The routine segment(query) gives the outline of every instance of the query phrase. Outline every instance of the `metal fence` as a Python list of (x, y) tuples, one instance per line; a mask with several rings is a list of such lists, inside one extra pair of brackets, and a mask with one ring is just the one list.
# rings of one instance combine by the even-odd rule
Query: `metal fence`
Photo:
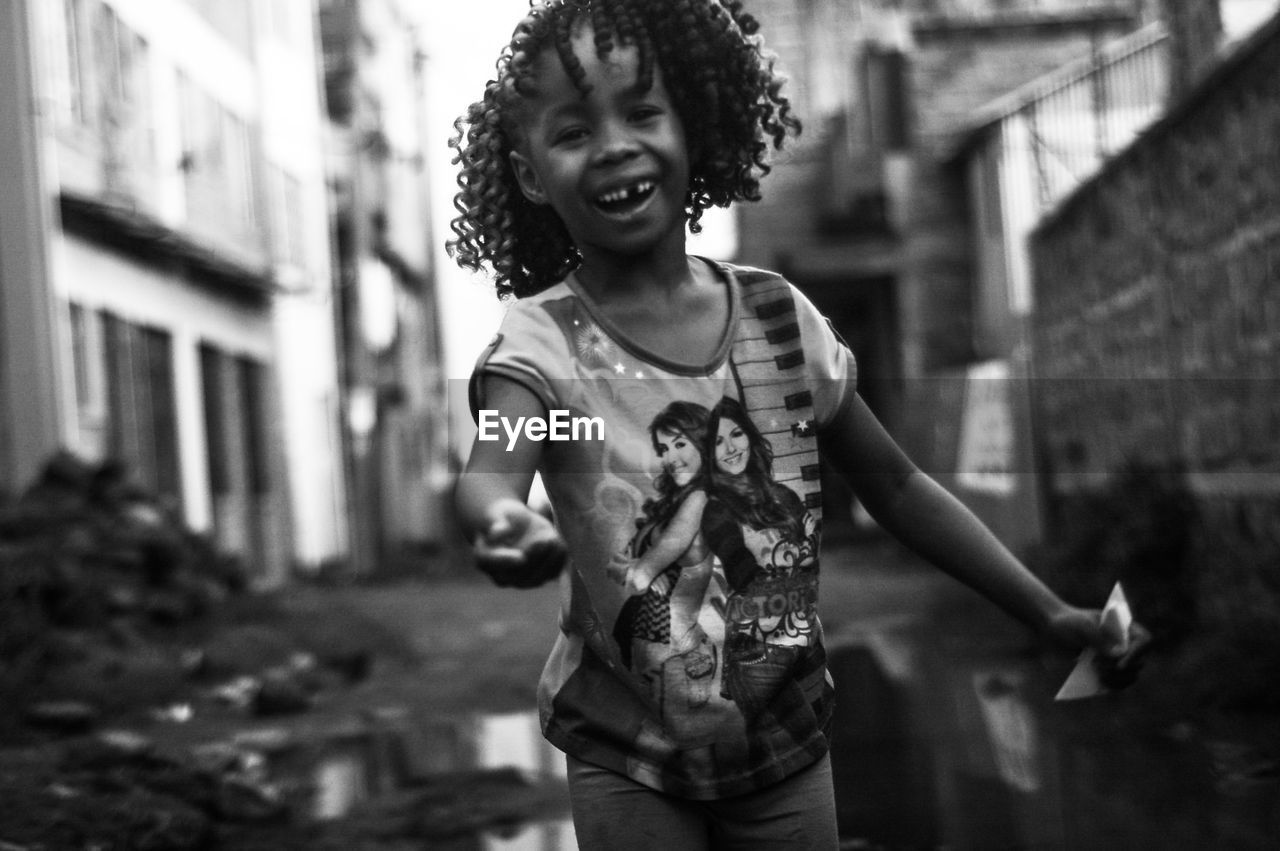
[(1123, 39), (1100, 46), (1088, 58), (1065, 67), (1020, 90), (1003, 102), (1003, 135), (1006, 141), (1021, 140), (1031, 164), (1037, 213), (1043, 213), (1096, 171), (1108, 158), (1125, 147), (1162, 112), (1169, 92), (1168, 37), (1164, 26), (1156, 22)]

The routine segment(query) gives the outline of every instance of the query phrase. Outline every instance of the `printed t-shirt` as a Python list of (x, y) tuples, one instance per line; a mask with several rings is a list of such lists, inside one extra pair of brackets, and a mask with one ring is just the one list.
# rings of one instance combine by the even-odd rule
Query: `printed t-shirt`
[[(779, 275), (755, 269), (714, 264), (725, 285), (731, 316), (716, 355), (704, 366), (681, 365), (631, 342), (600, 313), (572, 275), (564, 282), (513, 303), (472, 376), (472, 405), (489, 439), (508, 440), (499, 412), (485, 412), (479, 379), (484, 375), (504, 376), (529, 388), (548, 409), (540, 473), (570, 555), (559, 632), (539, 684), (539, 709), (544, 734), (556, 746), (580, 759), (626, 774), (644, 785), (690, 798), (708, 799), (750, 792), (782, 779), (826, 754), (833, 693), (817, 613), (821, 492), (816, 432), (854, 397), (854, 357), (808, 300)], [(640, 558), (668, 533), (682, 554), (668, 565)], [(707, 496), (701, 516), (681, 526), (674, 519), (692, 490)]]

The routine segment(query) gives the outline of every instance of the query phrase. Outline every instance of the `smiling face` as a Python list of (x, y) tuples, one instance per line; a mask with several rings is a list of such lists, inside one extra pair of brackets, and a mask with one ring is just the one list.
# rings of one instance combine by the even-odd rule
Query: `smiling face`
[(715, 443), (715, 463), (719, 470), (730, 475), (738, 475), (745, 471), (749, 461), (750, 438), (744, 429), (730, 418), (724, 417), (718, 421)]
[(702, 457), (695, 443), (682, 433), (659, 428), (653, 435), (653, 442), (660, 462), (676, 485), (683, 487), (693, 481), (702, 469)]
[(549, 204), (561, 218), (583, 257), (589, 260), (594, 250), (632, 256), (669, 244), (683, 248), (689, 169), (683, 124), (663, 84), (660, 71), (655, 67), (652, 86), (646, 91), (638, 88), (639, 52), (633, 47), (616, 46), (603, 60), (596, 56), (592, 29), (580, 26), (571, 43), (591, 90), (584, 96), (565, 73), (556, 50), (545, 48), (534, 62), (536, 93), (524, 99), (521, 109), (518, 149), (511, 154), (511, 163), (524, 195), (535, 204)]

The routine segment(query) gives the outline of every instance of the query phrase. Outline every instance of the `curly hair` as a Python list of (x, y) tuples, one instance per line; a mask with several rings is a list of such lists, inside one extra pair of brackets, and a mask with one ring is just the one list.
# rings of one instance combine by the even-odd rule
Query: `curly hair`
[(690, 141), (690, 183), (684, 203), (691, 231), (698, 233), (701, 214), (707, 207), (760, 199), (760, 179), (770, 171), (769, 148), (781, 149), (788, 132), (798, 134), (801, 128), (781, 90), (783, 79), (758, 34), (758, 23), (737, 0), (551, 0), (532, 7), (497, 60), (496, 78), (487, 84), (483, 97), (454, 122), (458, 134), (451, 141), (459, 171), (449, 252), (461, 267), (474, 271), (491, 268), (499, 297), (526, 297), (557, 283), (580, 264), (581, 257), (561, 219), (549, 206), (533, 204), (523, 196), (508, 156), (518, 143), (521, 101), (533, 92), (534, 63), (544, 50), (554, 49), (568, 77), (584, 93), (590, 88), (571, 44), (576, 27), (589, 23), (601, 60), (618, 45), (637, 49), (641, 88), (650, 87), (657, 65)]
[[(650, 437), (654, 450), (658, 450), (658, 432), (663, 431), (682, 436), (695, 446), (700, 454), (705, 458), (706, 431), (709, 415), (708, 409), (696, 403), (681, 401), (674, 401), (669, 404), (654, 418), (649, 427)], [(669, 471), (664, 468), (655, 481), (655, 488), (662, 497), (669, 497), (681, 490), (681, 486), (676, 484)]]
[(653, 482), (658, 497), (645, 500), (641, 516), (634, 521), (646, 542), (636, 547), (638, 556), (648, 547), (647, 539), (655, 528), (662, 528), (670, 521), (689, 492), (702, 488), (710, 465), (706, 461), (706, 434), (709, 412), (707, 408), (697, 403), (674, 400), (655, 416), (648, 428), (653, 449), (658, 451), (658, 431), (664, 431), (684, 437), (694, 446), (703, 460), (702, 467), (692, 481), (684, 485), (679, 484), (665, 467)]
[(774, 480), (772, 467), (774, 455), (771, 443), (759, 430), (741, 403), (732, 397), (723, 397), (711, 410), (706, 427), (706, 457), (714, 459), (716, 443), (721, 421), (728, 420), (741, 427), (749, 440), (748, 464), (741, 474), (735, 475), (722, 471), (713, 461), (709, 475), (709, 491), (711, 498), (724, 504), (743, 522), (755, 529), (775, 528), (782, 529), (796, 541), (803, 537), (803, 518), (792, 510), (787, 504), (797, 501), (793, 491)]

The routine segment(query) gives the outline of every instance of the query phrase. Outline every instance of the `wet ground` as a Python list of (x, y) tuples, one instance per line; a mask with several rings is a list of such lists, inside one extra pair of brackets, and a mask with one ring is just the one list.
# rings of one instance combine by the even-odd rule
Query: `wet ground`
[[(1051, 698), (1074, 660), (1046, 649), (989, 604), (889, 544), (831, 549), (824, 559), (822, 607), (838, 701), (833, 759), (843, 849), (1270, 849), (1280, 840), (1280, 779), (1276, 759), (1280, 728), (1273, 718), (1186, 718), (1159, 688), (1162, 662), (1154, 658), (1136, 685), (1120, 695), (1058, 704)], [(349, 688), (330, 690), (304, 714), (248, 720), (235, 712), (155, 715), (139, 730), (168, 751), (229, 742), (262, 763), (244, 766), (279, 779), (318, 828), (288, 848), (571, 850), (576, 847), (567, 809), (562, 757), (541, 740), (533, 711), (534, 687), (557, 626), (558, 589), (504, 590), (453, 571), (454, 577), (367, 587), (292, 589), (278, 601), (287, 620), (336, 637), (377, 630), (379, 646), (400, 646), (400, 652), (376, 658), (368, 675)], [(279, 848), (289, 829), (278, 826), (252, 839), (249, 827), (233, 847)], [(67, 784), (58, 780), (47, 788), (69, 795)]]
[[(1151, 712), (1161, 661), (1153, 660), (1137, 684), (1119, 695), (1059, 704), (1051, 699), (1075, 660), (1045, 648), (993, 606), (890, 545), (836, 548), (824, 560), (822, 607), (839, 703), (833, 756), (843, 848), (854, 849), (1270, 849), (1280, 843), (1280, 783), (1275, 758), (1280, 727), (1270, 718), (1183, 719), (1168, 702)], [(395, 686), (437, 741), (423, 750), (437, 755), (437, 768), (516, 766), (525, 776), (550, 778), (546, 816), (469, 838), (465, 847), (559, 851), (576, 847), (564, 810), (562, 757), (539, 739), (531, 691), (555, 628), (556, 590), (508, 591), (466, 581), (355, 591), (347, 602), (368, 616), (401, 629), (425, 660), (422, 681)]]

